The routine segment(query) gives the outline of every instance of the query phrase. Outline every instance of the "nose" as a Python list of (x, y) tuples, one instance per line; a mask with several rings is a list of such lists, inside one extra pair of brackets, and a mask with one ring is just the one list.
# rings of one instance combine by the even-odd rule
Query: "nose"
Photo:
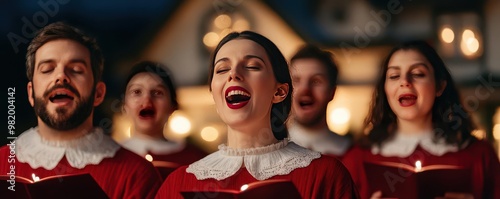
[(141, 103), (143, 107), (147, 107), (153, 104), (152, 101), (152, 95), (150, 93), (146, 93), (142, 96), (141, 101)]
[(294, 85), (294, 93), (298, 95), (306, 95), (311, 93), (311, 89), (310, 84), (309, 84), (306, 82), (296, 82)]
[(411, 79), (407, 76), (402, 76), (400, 79), (400, 87), (410, 87), (411, 83)]
[(58, 84), (66, 84), (70, 83), (70, 80), (64, 68), (65, 67), (58, 67), (61, 68), (57, 70), (56, 74), (56, 78), (55, 83)]
[(238, 67), (236, 67), (232, 68), (229, 72), (229, 74), (228, 81), (232, 81), (236, 80), (241, 81), (243, 80), (243, 77), (238, 69)]

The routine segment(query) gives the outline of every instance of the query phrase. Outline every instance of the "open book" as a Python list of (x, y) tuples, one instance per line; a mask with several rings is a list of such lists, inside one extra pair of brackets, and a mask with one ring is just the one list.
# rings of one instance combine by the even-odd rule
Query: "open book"
[(50, 176), (35, 182), (31, 179), (19, 176), (15, 176), (15, 178), (12, 182), (11, 176), (5, 175), (0, 175), (0, 195), (4, 198), (55, 198), (90, 198), (94, 199), (109, 198), (106, 194), (90, 174), (87, 173), (83, 174), (74, 174)]
[(173, 162), (161, 161), (152, 161), (152, 163), (153, 165), (160, 174), (164, 181), (168, 176), (168, 175), (174, 171), (176, 169), (182, 165)]
[(452, 165), (431, 165), (419, 168), (413, 167), (403, 163), (387, 162), (365, 162), (364, 167), (369, 185), (370, 194), (381, 189), (383, 197), (406, 198), (410, 199), (415, 198), (429, 198), (442, 197), (447, 192), (453, 192), (472, 193), (471, 173), (470, 169)]
[(274, 199), (278, 198), (297, 199), (301, 198), (300, 194), (293, 183), (288, 180), (276, 179), (274, 180), (270, 180), (258, 181), (247, 184), (242, 186), (241, 190), (230, 190), (226, 189), (207, 191), (189, 191), (181, 192), (181, 195), (185, 198), (202, 198), (227, 199), (248, 199), (252, 198), (265, 199)]

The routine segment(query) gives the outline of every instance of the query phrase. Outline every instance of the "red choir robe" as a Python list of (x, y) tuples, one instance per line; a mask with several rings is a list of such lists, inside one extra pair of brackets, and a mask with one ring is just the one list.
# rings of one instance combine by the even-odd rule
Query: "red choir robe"
[(317, 152), (312, 151), (301, 147), (292, 142), (288, 143), (286, 140), (269, 146), (252, 149), (231, 149), (223, 145), (219, 147), (220, 150), (188, 166), (184, 166), (171, 173), (156, 195), (156, 198), (182, 198), (180, 191), (211, 191), (224, 189), (239, 190), (243, 185), (261, 180), (274, 179), (283, 179), (290, 180), (296, 187), (302, 198), (357, 198), (358, 194), (356, 189), (348, 172), (341, 162), (335, 158), (321, 155)]
[(336, 133), (331, 131), (326, 127), (315, 132), (311, 132), (311, 130), (306, 129), (294, 122), (289, 125), (289, 129), (290, 139), (294, 142), (300, 146), (319, 152), (324, 155), (335, 157), (341, 160), (348, 150), (352, 149), (352, 140), (346, 136), (342, 136)]
[(156, 139), (145, 136), (137, 135), (129, 139), (125, 140), (122, 144), (123, 147), (143, 157), (146, 157), (146, 155), (150, 155), (153, 163), (160, 173), (164, 179), (173, 171), (179, 167), (184, 165), (188, 165), (206, 156), (207, 153), (195, 146), (189, 143), (183, 143)]
[[(58, 175), (89, 173), (103, 190), (110, 198), (153, 198), (162, 182), (159, 174), (151, 164), (143, 158), (121, 147), (108, 136), (103, 134), (101, 130), (97, 129), (93, 132), (85, 135), (83, 139), (74, 140), (69, 144), (61, 142), (49, 144), (41, 140), (37, 132), (37, 128), (32, 128), (19, 136), (15, 143), (14, 147), (15, 153), (14, 162), (4, 161), (0, 161), (0, 173), (4, 175), (10, 172), (13, 164), (15, 167), (14, 171), (16, 176), (21, 176), (32, 180), (32, 173), (41, 179), (46, 177)], [(7, 160), (11, 152), (11, 144), (0, 148), (0, 154), (1, 158)]]
[(124, 141), (121, 145), (125, 148), (141, 156), (152, 155), (153, 160), (164, 161), (175, 163), (181, 165), (187, 165), (199, 160), (207, 155), (207, 153), (195, 146), (189, 143), (183, 143), (164, 140), (160, 140), (137, 135), (130, 138)]
[(358, 147), (354, 147), (351, 151), (346, 154), (343, 162), (350, 172), (353, 179), (358, 188), (361, 198), (369, 198), (372, 194), (369, 190), (370, 183), (367, 179), (367, 175), (363, 166), (364, 162), (389, 162), (402, 163), (414, 167), (417, 160), (421, 162), (423, 167), (431, 165), (452, 165), (471, 169), (472, 175), (472, 194), (475, 198), (487, 198), (496, 199), (500, 198), (500, 165), (498, 157), (490, 143), (479, 140), (472, 140), (463, 149), (442, 143), (433, 143), (428, 135), (420, 138), (400, 138), (403, 136), (396, 136), (396, 138), (389, 142), (388, 146), (382, 145), (382, 148), (374, 147), (370, 149)]

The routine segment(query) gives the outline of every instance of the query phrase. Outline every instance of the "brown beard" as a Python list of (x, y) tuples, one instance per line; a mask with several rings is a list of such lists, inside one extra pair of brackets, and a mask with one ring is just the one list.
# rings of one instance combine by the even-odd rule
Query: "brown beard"
[[(44, 93), (44, 97), (36, 97), (34, 90), (32, 90), (33, 94), (34, 102), (34, 109), (37, 116), (45, 123), (50, 127), (54, 129), (63, 131), (68, 130), (75, 128), (80, 125), (89, 117), (93, 110), (94, 97), (95, 91), (95, 87), (93, 88), (91, 93), (88, 98), (82, 98), (76, 89), (75, 89), (70, 86), (65, 84), (66, 85), (55, 86)], [(75, 93), (75, 100), (80, 98), (80, 101), (75, 101), (77, 105), (74, 111), (72, 112), (67, 108), (61, 107), (56, 109), (55, 115), (51, 115), (47, 110), (48, 96), (50, 92), (57, 88), (65, 88), (70, 90)]]

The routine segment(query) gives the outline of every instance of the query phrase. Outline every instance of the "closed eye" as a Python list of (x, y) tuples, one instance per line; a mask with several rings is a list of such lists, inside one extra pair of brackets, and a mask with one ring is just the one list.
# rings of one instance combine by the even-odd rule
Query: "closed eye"
[(420, 77), (425, 77), (426, 75), (422, 73), (416, 73), (412, 74), (413, 77), (422, 78)]
[(397, 75), (392, 75), (388, 77), (390, 78), (388, 79), (395, 80), (397, 79), (401, 76)]
[(218, 74), (224, 73), (230, 70), (228, 69), (219, 69), (215, 71), (217, 75)]
[(260, 70), (260, 67), (256, 66), (248, 66), (245, 68), (252, 70)]

